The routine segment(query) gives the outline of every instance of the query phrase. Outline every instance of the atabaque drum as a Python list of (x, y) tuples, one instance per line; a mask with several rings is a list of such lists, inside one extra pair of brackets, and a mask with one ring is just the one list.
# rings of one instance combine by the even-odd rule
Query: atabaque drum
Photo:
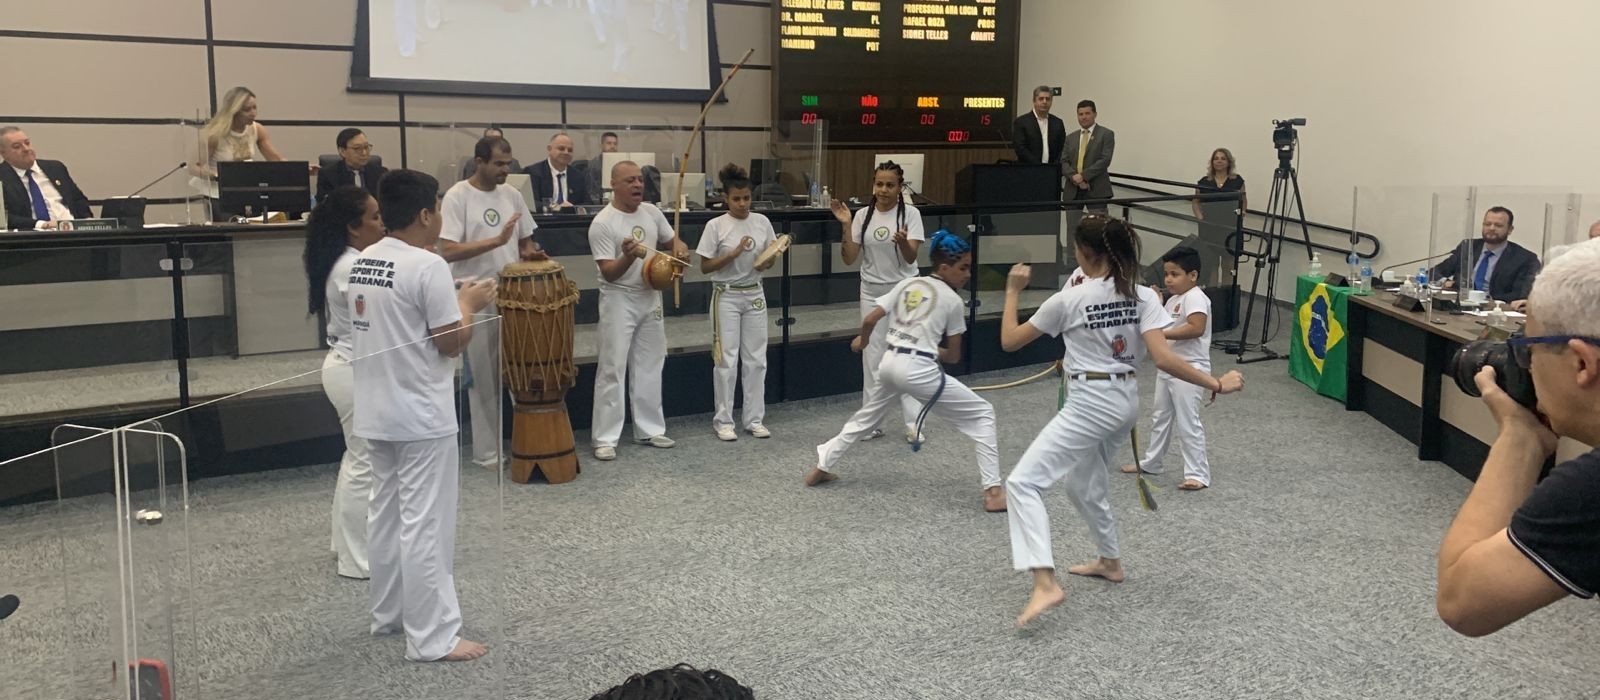
[(562, 265), (548, 259), (507, 264), (500, 272), (497, 303), (501, 314), (501, 364), (506, 387), (513, 397), (512, 459), (511, 476), (518, 483), (529, 483), (535, 470), (541, 472), (550, 484), (573, 481), (580, 471), (570, 419), (565, 404), (565, 394), (575, 384), (577, 369), (574, 360), (574, 315), (579, 296), (576, 284), (565, 277)]

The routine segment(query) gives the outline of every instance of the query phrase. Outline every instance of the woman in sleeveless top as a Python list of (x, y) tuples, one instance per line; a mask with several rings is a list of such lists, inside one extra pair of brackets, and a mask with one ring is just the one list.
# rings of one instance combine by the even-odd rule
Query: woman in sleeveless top
[(271, 142), (265, 127), (256, 122), (257, 106), (256, 95), (243, 86), (230, 89), (223, 97), (217, 112), (202, 128), (200, 134), (200, 151), (204, 158), (190, 169), (194, 174), (191, 184), (211, 198), (216, 199), (219, 195), (216, 181), (217, 173), (216, 164), (223, 162), (262, 161), (281, 161), (286, 160)]

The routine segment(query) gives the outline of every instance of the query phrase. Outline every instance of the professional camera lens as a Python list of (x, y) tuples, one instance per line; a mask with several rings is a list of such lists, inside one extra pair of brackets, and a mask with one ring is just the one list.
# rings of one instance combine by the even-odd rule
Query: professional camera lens
[(1493, 367), (1496, 373), (1496, 384), (1518, 403), (1531, 409), (1536, 406), (1537, 400), (1531, 375), (1514, 361), (1509, 345), (1504, 341), (1480, 340), (1465, 344), (1449, 358), (1445, 370), (1462, 392), (1473, 397), (1482, 396), (1475, 382), (1475, 376), (1485, 366)]

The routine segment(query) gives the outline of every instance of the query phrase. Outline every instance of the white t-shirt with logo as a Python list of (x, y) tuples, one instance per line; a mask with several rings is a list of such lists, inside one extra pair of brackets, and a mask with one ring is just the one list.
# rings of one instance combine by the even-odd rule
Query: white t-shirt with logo
[(521, 213), (516, 234), (503, 245), (472, 258), (456, 261), (450, 264), (453, 276), (464, 279), (483, 279), (496, 278), (504, 266), (520, 259), (518, 248), (520, 240), (532, 236), (537, 226), (520, 192), (508, 185), (500, 184), (490, 193), (474, 187), (469, 180), (462, 180), (450, 188), (445, 194), (441, 208), (442, 224), (440, 238), (459, 243), (469, 243), (497, 237), (511, 216)]
[(1081, 267), (1075, 268), (1068, 277), (1065, 288), (1070, 288), (1075, 287), (1083, 283), (1088, 278)]
[[(614, 206), (606, 206), (592, 221), (588, 234), (592, 254), (596, 261), (617, 259), (622, 254), (624, 238), (631, 237), (649, 250), (656, 250), (656, 244), (667, 245), (674, 237), (673, 230), (662, 212), (653, 204), (642, 202), (634, 213), (626, 213)], [(603, 290), (638, 292), (651, 290), (642, 278), (642, 268), (647, 259), (635, 259), (626, 272), (614, 282), (608, 282), (601, 275), (598, 286)]]
[[(878, 211), (874, 204), (857, 210), (852, 221), (850, 234), (863, 248), (859, 274), (863, 284), (890, 285), (917, 276), (918, 270), (916, 263), (904, 260), (894, 242), (894, 234), (899, 227), (904, 227), (910, 240), (922, 241), (926, 239), (920, 211), (914, 205), (904, 204), (903, 223), (899, 223), (895, 207), (886, 212)], [(862, 235), (862, 221), (868, 217), (866, 233)]]
[(1044, 303), (1028, 322), (1046, 335), (1062, 337), (1065, 348), (1063, 364), (1068, 373), (1089, 372), (1121, 373), (1134, 371), (1145, 353), (1142, 333), (1167, 327), (1171, 321), (1155, 291), (1136, 284), (1137, 301), (1117, 294), (1114, 282), (1110, 277), (1087, 279), (1079, 285), (1057, 292)]
[(1201, 336), (1191, 339), (1169, 341), (1172, 350), (1192, 366), (1209, 372), (1211, 368), (1210, 361), (1211, 329), (1211, 303), (1203, 289), (1197, 286), (1180, 295), (1175, 295), (1168, 299), (1165, 306), (1174, 326), (1186, 325), (1191, 314), (1200, 313), (1206, 316), (1205, 330)]
[(393, 238), (384, 238), (363, 250), (350, 268), (348, 294), (353, 341), (355, 392), (353, 433), (360, 438), (400, 442), (431, 439), (452, 435), (458, 431), (453, 399), (453, 359), (443, 356), (429, 336), (429, 329), (448, 326), (462, 319), (449, 265), (438, 255)]
[(711, 281), (740, 285), (760, 282), (760, 273), (754, 270), (755, 258), (775, 240), (776, 234), (768, 218), (758, 213), (750, 213), (743, 220), (735, 218), (730, 214), (724, 214), (707, 223), (696, 250), (697, 255), (705, 259), (717, 258), (727, 254), (747, 236), (752, 239), (752, 243), (727, 265), (710, 274)]
[(351, 267), (360, 254), (359, 250), (347, 246), (344, 253), (335, 261), (325, 285), (325, 309), (327, 313), (326, 341), (332, 350), (345, 360), (352, 359), (351, 319), (350, 308), (347, 298), (347, 292)]
[(900, 281), (890, 292), (876, 299), (876, 305), (885, 310), (886, 316), (878, 322), (887, 325), (886, 337), (889, 346), (923, 351), (937, 355), (940, 344), (945, 337), (966, 332), (965, 307), (958, 292), (937, 277), (925, 276)]

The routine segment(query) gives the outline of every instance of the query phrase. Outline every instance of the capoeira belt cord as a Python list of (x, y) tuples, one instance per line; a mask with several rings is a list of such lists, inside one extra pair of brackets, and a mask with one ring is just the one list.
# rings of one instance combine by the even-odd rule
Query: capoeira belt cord
[(941, 367), (939, 384), (932, 396), (920, 411), (914, 425), (914, 431), (911, 446), (913, 452), (919, 452), (923, 442), (923, 436), (922, 432), (925, 421), (935, 403), (939, 400), (946, 386), (947, 375), (943, 372)]
[(1145, 473), (1142, 467), (1140, 450), (1137, 438), (1137, 424), (1130, 430), (1135, 470), (1136, 487), (1141, 505), (1146, 511), (1155, 512), (1158, 507), (1151, 490), (1152, 486), (1145, 477)]
[(1053, 373), (1061, 374), (1061, 363), (1059, 360), (1054, 362), (1046, 369), (1036, 374), (1023, 379), (1000, 384), (984, 386), (975, 386), (969, 388), (974, 391), (989, 391), (1019, 387), (1042, 379)]
[(720, 298), (723, 290), (714, 284), (711, 303), (713, 326), (713, 334), (712, 355), (714, 366), (719, 367), (723, 366), (723, 349), (721, 327)]

